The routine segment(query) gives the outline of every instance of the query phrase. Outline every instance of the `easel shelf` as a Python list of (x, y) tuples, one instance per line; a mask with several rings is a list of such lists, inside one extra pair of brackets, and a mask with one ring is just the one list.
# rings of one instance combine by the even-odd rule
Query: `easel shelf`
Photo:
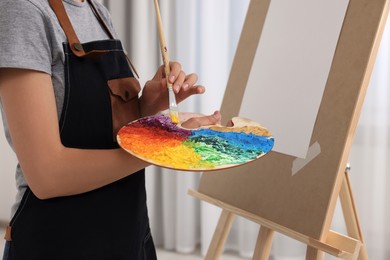
[(240, 216), (261, 225), (254, 253), (253, 260), (267, 260), (271, 249), (273, 233), (278, 232), (290, 237), (307, 245), (308, 249), (306, 259), (322, 259), (322, 255), (317, 252), (318, 250), (342, 259), (353, 260), (357, 259), (362, 260), (368, 260), (367, 252), (363, 240), (360, 229), (357, 213), (354, 204), (348, 173), (346, 172), (340, 192), (340, 200), (349, 236), (347, 236), (331, 230), (327, 233), (325, 241), (321, 241), (300, 233), (241, 209), (223, 202), (201, 193), (190, 189), (187, 194), (214, 205), (222, 209), (221, 215), (206, 256), (205, 260), (218, 260), (221, 254), (235, 216)]

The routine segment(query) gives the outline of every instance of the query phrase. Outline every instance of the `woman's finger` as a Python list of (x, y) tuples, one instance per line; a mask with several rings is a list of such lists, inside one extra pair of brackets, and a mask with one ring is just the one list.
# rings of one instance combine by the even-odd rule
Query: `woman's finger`
[(205, 93), (205, 87), (201, 85), (198, 85), (196, 86), (189, 87), (187, 90), (184, 90), (184, 88), (178, 93), (176, 95), (176, 101), (179, 103), (191, 96), (194, 95), (201, 94)]
[(177, 62), (171, 61), (170, 64), (170, 69), (169, 82), (173, 84), (177, 79), (182, 70), (181, 64)]
[(188, 75), (187, 75), (184, 82), (183, 83), (182, 89), (185, 91), (186, 91), (193, 86), (194, 86), (198, 79), (198, 78), (197, 74), (193, 73)]
[(183, 85), (184, 81), (186, 78), (185, 74), (182, 70), (177, 77), (174, 83), (173, 84), (173, 88), (175, 93), (179, 93)]

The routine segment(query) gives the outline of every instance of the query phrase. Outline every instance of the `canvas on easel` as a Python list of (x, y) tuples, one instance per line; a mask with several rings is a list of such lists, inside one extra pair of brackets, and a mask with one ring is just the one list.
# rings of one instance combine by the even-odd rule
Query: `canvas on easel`
[[(253, 259), (268, 259), (273, 232), (276, 231), (308, 244), (307, 259), (322, 259), (322, 252), (346, 259), (368, 259), (360, 229), (346, 167), (355, 131), (385, 24), (389, 10), (389, 0), (349, 0), (328, 75), (312, 133), (306, 158), (301, 158), (279, 152), (271, 152), (266, 156), (249, 164), (237, 168), (203, 174), (197, 191), (190, 191), (191, 195), (218, 206), (223, 209), (220, 219), (207, 255), (205, 259), (218, 259), (235, 215), (240, 215), (261, 225), (260, 231)], [(240, 110), (255, 59), (257, 49), (272, 0), (251, 0), (231, 72), (221, 109), (225, 120), (238, 115)], [(330, 227), (338, 197), (340, 197), (348, 230), (348, 236), (331, 231)], [(279, 142), (275, 134), (275, 143)]]

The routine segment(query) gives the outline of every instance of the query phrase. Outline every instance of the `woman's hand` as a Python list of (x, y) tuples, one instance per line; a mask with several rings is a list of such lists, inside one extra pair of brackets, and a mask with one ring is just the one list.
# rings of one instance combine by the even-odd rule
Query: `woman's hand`
[[(168, 108), (168, 102), (167, 79), (164, 70), (164, 66), (160, 66), (153, 79), (147, 82), (143, 90), (140, 100), (141, 116), (143, 117), (155, 114)], [(195, 85), (198, 79), (196, 74), (192, 74), (186, 75), (182, 69), (180, 63), (176, 62), (170, 62), (170, 66), (171, 72), (168, 79), (171, 84), (176, 95), (176, 102), (179, 103), (194, 94), (202, 94), (205, 92), (205, 88), (200, 85)], [(194, 116), (185, 121), (181, 124), (184, 128), (193, 129), (198, 128), (202, 126), (220, 124), (221, 122), (221, 115), (219, 111), (215, 111), (212, 115), (206, 116)]]
[[(152, 80), (147, 81), (140, 97), (140, 104), (141, 116), (143, 117), (155, 114), (168, 108), (168, 102), (167, 79), (164, 70), (164, 66), (160, 66)], [(205, 88), (200, 85), (195, 85), (198, 78), (196, 74), (190, 74), (186, 75), (181, 66), (179, 62), (170, 62), (170, 66), (171, 72), (169, 76), (169, 81), (172, 85), (174, 91), (176, 95), (176, 102), (179, 103), (194, 94), (202, 94), (205, 92)]]
[(194, 116), (185, 121), (180, 125), (183, 127), (189, 129), (194, 129), (198, 128), (202, 126), (214, 125), (222, 123), (221, 122), (221, 115), (219, 111), (215, 111), (212, 115), (206, 116)]

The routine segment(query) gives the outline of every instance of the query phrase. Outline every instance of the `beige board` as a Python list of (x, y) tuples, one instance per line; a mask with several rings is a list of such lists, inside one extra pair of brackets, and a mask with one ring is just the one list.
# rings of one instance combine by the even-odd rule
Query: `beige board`
[[(298, 158), (273, 152), (258, 160), (241, 167), (203, 174), (198, 191), (222, 202), (249, 212), (290, 229), (316, 239), (324, 240), (328, 232), (347, 163), (349, 153), (377, 51), (388, 11), (388, 0), (350, 0), (343, 26), (311, 139), (311, 145), (320, 144), (321, 152), (294, 174), (292, 174), (293, 161)], [(255, 53), (270, 2), (270, 0), (251, 0), (222, 105), (221, 111), (225, 121), (238, 114)]]

